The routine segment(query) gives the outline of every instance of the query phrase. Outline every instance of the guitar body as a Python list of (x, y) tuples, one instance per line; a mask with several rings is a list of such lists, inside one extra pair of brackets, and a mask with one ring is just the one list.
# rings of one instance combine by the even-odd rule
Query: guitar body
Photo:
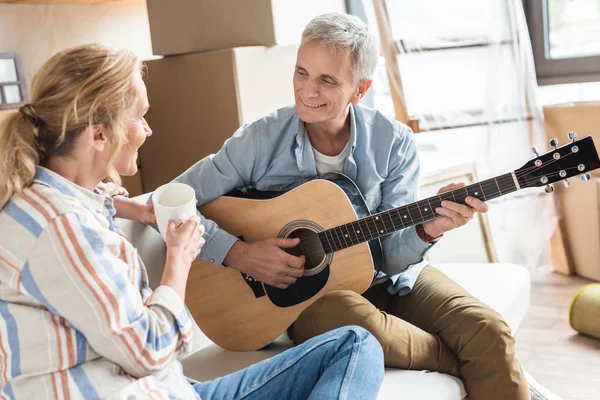
[(202, 206), (200, 210), (205, 217), (215, 221), (222, 229), (248, 242), (255, 242), (263, 239), (281, 237), (300, 237), (302, 244), (288, 252), (297, 255), (304, 254), (307, 259), (304, 276), (288, 288), (282, 290), (259, 282), (235, 269), (212, 264), (199, 259), (192, 264), (187, 286), (186, 304), (199, 327), (213, 342), (228, 350), (247, 351), (259, 349), (270, 343), (289, 327), (303, 310), (326, 293), (343, 289), (363, 293), (372, 282), (374, 271), (374, 261), (370, 246), (378, 264), (381, 256), (379, 240), (361, 243), (334, 253), (326, 254), (316, 238), (316, 233), (355, 220), (368, 211), (357, 188), (349, 179), (338, 175), (338, 184), (322, 179), (311, 181), (273, 199), (259, 200), (223, 196)]

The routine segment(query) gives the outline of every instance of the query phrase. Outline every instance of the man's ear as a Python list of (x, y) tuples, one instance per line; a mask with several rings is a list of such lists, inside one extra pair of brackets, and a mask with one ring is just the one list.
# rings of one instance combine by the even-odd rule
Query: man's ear
[(360, 84), (357, 89), (356, 95), (352, 98), (351, 102), (353, 105), (357, 105), (360, 101), (366, 94), (372, 84), (372, 79), (368, 79), (360, 83)]
[(108, 144), (108, 139), (103, 126), (101, 125), (90, 125), (85, 128), (83, 133), (89, 145), (97, 151), (103, 152)]

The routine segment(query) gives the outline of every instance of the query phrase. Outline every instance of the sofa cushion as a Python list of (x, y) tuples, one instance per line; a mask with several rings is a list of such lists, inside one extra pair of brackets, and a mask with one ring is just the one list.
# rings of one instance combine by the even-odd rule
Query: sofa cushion
[[(440, 264), (435, 266), (475, 296), (495, 309), (503, 316), (514, 332), (522, 321), (530, 301), (530, 277), (528, 271), (521, 266), (510, 264), (493, 264)], [(195, 326), (194, 339), (194, 347), (197, 351), (182, 361), (185, 375), (199, 381), (209, 380), (231, 373), (277, 354), (293, 345), (284, 333), (274, 343), (259, 351), (249, 352), (229, 352), (215, 345)], [(410, 371), (387, 368), (379, 399), (389, 399), (401, 397), (407, 399), (461, 400), (466, 396), (464, 386), (460, 380), (448, 375), (426, 371)], [(153, 229), (131, 221), (118, 220), (117, 224), (136, 247), (147, 269), (151, 286), (156, 287), (161, 277), (165, 259), (165, 245), (160, 235)]]

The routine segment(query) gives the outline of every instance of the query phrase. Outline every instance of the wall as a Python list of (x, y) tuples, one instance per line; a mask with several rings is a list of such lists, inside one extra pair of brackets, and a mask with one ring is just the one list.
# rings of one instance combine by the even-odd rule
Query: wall
[(18, 52), (21, 56), (26, 80), (28, 84), (39, 67), (53, 54), (68, 47), (91, 42), (102, 42), (118, 48), (131, 49), (143, 59), (151, 58), (152, 54), (149, 28), (145, 1), (138, 4), (117, 4), (113, 3), (89, 5), (22, 5), (0, 4), (0, 52)]

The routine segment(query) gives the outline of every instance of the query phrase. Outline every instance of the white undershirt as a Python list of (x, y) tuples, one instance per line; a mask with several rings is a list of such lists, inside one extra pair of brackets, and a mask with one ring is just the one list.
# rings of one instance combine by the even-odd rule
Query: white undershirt
[(314, 154), (315, 164), (318, 175), (321, 176), (326, 173), (333, 172), (342, 174), (344, 171), (344, 164), (348, 153), (349, 145), (349, 140), (345, 147), (338, 155), (334, 156), (328, 156), (321, 153), (311, 146)]

